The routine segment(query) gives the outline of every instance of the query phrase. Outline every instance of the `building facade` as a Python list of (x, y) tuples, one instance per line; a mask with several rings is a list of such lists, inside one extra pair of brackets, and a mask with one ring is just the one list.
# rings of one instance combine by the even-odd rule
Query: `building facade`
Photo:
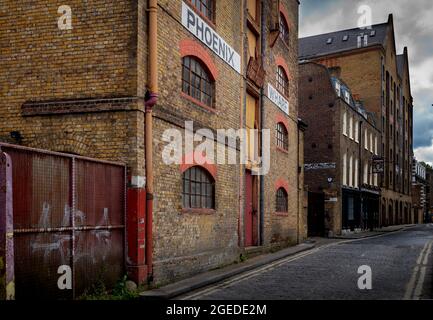
[(391, 15), (386, 23), (379, 24), (363, 29), (355, 28), (331, 33), (308, 37), (300, 39), (300, 60), (313, 61), (325, 65), (329, 68), (337, 67), (341, 70), (340, 77), (352, 89), (352, 94), (360, 99), (368, 111), (374, 114), (377, 119), (381, 134), (379, 141), (379, 148), (384, 159), (384, 171), (380, 184), (381, 190), (380, 225), (384, 226), (415, 221), (412, 210), (411, 184), (413, 148), (413, 102), (409, 75), (408, 52), (405, 47), (403, 54), (398, 55), (396, 51), (393, 16)]
[[(160, 284), (235, 262), (251, 247), (263, 250), (298, 243), (306, 238), (306, 209), (303, 184), (303, 133), (306, 127), (298, 117), (298, 0), (254, 1), (127, 0), (114, 2), (99, 0), (85, 6), (74, 0), (60, 8), (55, 1), (35, 1), (30, 5), (6, 0), (6, 15), (0, 18), (0, 40), (8, 45), (1, 47), (2, 63), (0, 75), (0, 141), (124, 163), (128, 166), (127, 245), (127, 270), (132, 279), (141, 283), (147, 280)], [(220, 131), (245, 129), (249, 138), (237, 136), (234, 144)], [(242, 140), (246, 145), (247, 162), (242, 163)], [(214, 161), (211, 154), (222, 155), (226, 161)], [(229, 154), (236, 158), (233, 164), (226, 164)], [(16, 21), (16, 28), (12, 28), (8, 21)]]
[[(329, 69), (324, 65), (311, 62), (300, 63), (299, 97), (301, 108), (300, 112), (301, 116), (308, 124), (309, 128), (305, 134), (305, 183), (312, 197), (322, 194), (322, 204), (313, 205), (309, 206), (309, 226), (311, 235), (338, 235), (374, 227), (378, 225), (380, 201), (379, 175), (373, 171), (373, 163), (375, 158), (380, 158), (379, 140), (380, 134), (373, 114), (367, 112), (363, 105), (355, 99), (349, 88), (339, 77), (340, 72), (338, 68)], [(319, 213), (321, 205), (324, 213)]]
[(426, 170), (426, 192), (427, 212), (427, 222), (433, 222), (433, 168), (429, 165), (427, 165)]
[(429, 204), (427, 200), (428, 183), (427, 176), (427, 167), (424, 163), (417, 161), (414, 157), (413, 162), (413, 167), (412, 190), (412, 194), (414, 211), (414, 215), (415, 223), (423, 223), (427, 221), (428, 217), (429, 208)]

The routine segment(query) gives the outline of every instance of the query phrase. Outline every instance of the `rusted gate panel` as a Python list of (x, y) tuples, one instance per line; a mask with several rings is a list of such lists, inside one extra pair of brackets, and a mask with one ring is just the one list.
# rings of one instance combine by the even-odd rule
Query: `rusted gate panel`
[[(11, 156), (13, 167), (13, 193), (16, 293), (17, 299), (37, 298), (42, 299), (71, 299), (77, 297), (98, 281), (102, 281), (110, 288), (124, 273), (125, 166), (73, 156), (7, 145), (2, 145), (2, 149)], [(69, 266), (72, 272), (72, 290), (58, 288), (58, 280), (61, 275), (58, 271), (60, 266)]]

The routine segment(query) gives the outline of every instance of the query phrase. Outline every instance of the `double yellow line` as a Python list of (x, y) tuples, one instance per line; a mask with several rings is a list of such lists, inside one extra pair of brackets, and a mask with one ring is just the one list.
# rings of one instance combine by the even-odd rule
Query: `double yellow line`
[(419, 256), (417, 260), (417, 264), (414, 269), (412, 276), (408, 284), (404, 298), (404, 300), (420, 300), (422, 293), (428, 266), (429, 257), (432, 250), (433, 240), (426, 243)]

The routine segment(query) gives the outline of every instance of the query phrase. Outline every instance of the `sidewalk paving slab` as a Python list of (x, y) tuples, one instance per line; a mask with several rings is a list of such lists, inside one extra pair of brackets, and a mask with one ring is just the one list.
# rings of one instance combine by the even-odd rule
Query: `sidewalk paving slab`
[(255, 269), (296, 254), (310, 250), (317, 246), (313, 243), (304, 243), (299, 245), (284, 249), (277, 252), (258, 256), (239, 264), (234, 264), (224, 268), (202, 273), (192, 277), (157, 289), (145, 291), (140, 294), (140, 299), (145, 300), (168, 300), (189, 292), (208, 286), (237, 275)]

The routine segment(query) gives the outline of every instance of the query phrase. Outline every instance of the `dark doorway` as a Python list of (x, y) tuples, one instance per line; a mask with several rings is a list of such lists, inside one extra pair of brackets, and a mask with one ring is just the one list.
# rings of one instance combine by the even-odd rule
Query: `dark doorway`
[(325, 232), (325, 199), (323, 193), (317, 193), (309, 192), (308, 195), (308, 237), (315, 236), (324, 236)]
[(251, 171), (246, 171), (246, 180), (245, 193), (246, 191), (245, 200), (245, 220), (244, 224), (245, 236), (245, 247), (250, 247), (258, 245), (258, 234), (257, 229), (258, 225), (257, 194), (257, 186), (256, 177), (252, 175)]

